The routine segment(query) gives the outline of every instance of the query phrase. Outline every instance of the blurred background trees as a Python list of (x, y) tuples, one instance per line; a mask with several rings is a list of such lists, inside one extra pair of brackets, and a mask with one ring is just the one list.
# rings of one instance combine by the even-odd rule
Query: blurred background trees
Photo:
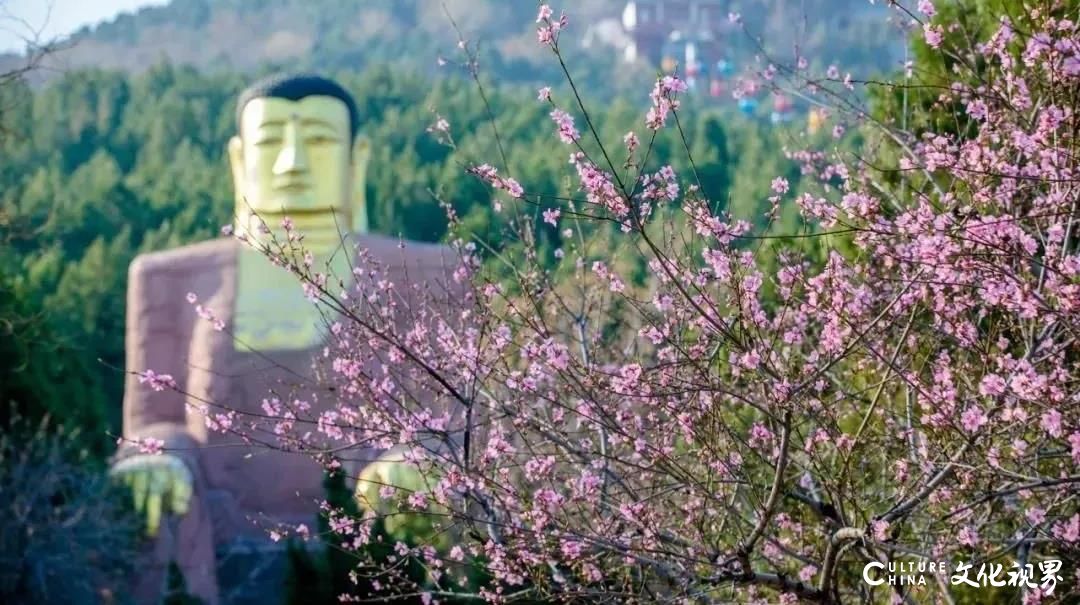
[[(234, 130), (233, 101), (251, 76), (206, 76), (192, 68), (162, 64), (138, 76), (99, 70), (75, 71), (36, 91), (22, 84), (3, 93), (23, 98), (7, 118), (18, 134), (0, 142), (0, 205), (3, 209), (0, 255), (2, 338), (0, 356), (6, 360), (0, 401), (14, 401), (32, 417), (48, 413), (82, 427), (99, 456), (112, 451), (108, 431), (118, 431), (122, 383), (126, 267), (136, 254), (214, 237), (232, 217), (232, 188), (223, 149)], [(418, 240), (436, 241), (446, 236), (446, 216), (435, 197), (449, 201), (487, 243), (498, 246), (501, 215), (493, 212), (490, 189), (462, 170), (491, 152), (494, 142), (475, 85), (458, 77), (436, 79), (374, 66), (362, 72), (333, 74), (356, 95), (363, 117), (363, 133), (374, 142), (367, 187), (372, 230)], [(797, 167), (783, 165), (779, 150), (797, 131), (777, 129), (729, 109), (701, 107), (686, 111), (688, 141), (708, 195), (749, 220), (764, 213), (769, 179), (781, 173), (797, 181)], [(542, 185), (536, 193), (569, 197), (562, 159), (546, 153), (554, 139), (546, 111), (531, 88), (500, 86), (488, 91), (508, 153), (509, 171), (523, 182)], [(596, 122), (607, 140), (619, 140), (624, 132), (641, 127), (639, 106), (629, 100), (616, 102)], [(675, 132), (669, 130), (655, 143), (652, 164), (687, 168), (686, 154)], [(456, 148), (441, 145), (424, 130), (436, 121), (433, 106), (450, 122)], [(553, 248), (559, 247), (559, 232), (541, 229)]]

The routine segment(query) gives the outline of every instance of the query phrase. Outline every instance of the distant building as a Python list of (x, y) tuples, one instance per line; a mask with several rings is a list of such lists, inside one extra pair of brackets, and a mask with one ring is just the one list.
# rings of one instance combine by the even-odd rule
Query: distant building
[(625, 6), (622, 17), (623, 26), (634, 42), (625, 50), (625, 58), (629, 61), (644, 60), (655, 65), (661, 64), (666, 57), (682, 63), (686, 62), (685, 51), (679, 53), (678, 57), (664, 56), (672, 54), (672, 42), (678, 42), (683, 49), (686, 43), (692, 45), (691, 54), (698, 57), (713, 55), (726, 20), (725, 10), (730, 0), (630, 0)]
[(582, 47), (586, 49), (594, 49), (609, 48), (624, 56), (633, 47), (634, 42), (630, 35), (625, 31), (621, 22), (613, 17), (599, 21), (588, 26), (582, 39)]

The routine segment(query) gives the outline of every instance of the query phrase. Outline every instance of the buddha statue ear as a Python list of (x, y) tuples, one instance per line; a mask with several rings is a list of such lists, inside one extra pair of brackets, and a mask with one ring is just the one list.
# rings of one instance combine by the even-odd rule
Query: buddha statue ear
[(367, 233), (369, 230), (368, 209), (366, 197), (366, 173), (370, 155), (370, 143), (367, 138), (359, 134), (355, 138), (353, 145), (352, 156), (353, 176), (352, 221), (353, 233)]
[(232, 136), (227, 145), (227, 151), (233, 180), (234, 192), (234, 222), (238, 225), (243, 222), (240, 218), (249, 215), (249, 209), (245, 201), (245, 173), (243, 153), (243, 143), (239, 136)]

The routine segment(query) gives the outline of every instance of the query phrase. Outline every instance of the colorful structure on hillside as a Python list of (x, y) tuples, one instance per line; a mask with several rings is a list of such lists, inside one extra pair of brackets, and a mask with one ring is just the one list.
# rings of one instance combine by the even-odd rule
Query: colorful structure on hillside
[(726, 16), (725, 8), (729, 2), (722, 0), (630, 0), (625, 6), (622, 16), (623, 26), (633, 40), (633, 50), (628, 52), (628, 57), (632, 60), (640, 58), (653, 64), (660, 64), (666, 54), (675, 50), (671, 40), (673, 32), (679, 32), (679, 40), (674, 41), (675, 45), (686, 40), (700, 57), (713, 56), (718, 49), (713, 46), (719, 43)]
[[(626, 3), (622, 15), (623, 27), (633, 41), (623, 54), (628, 61), (642, 61), (656, 66), (664, 73), (678, 73), (686, 82), (692, 94), (708, 95), (718, 103), (734, 102), (741, 113), (758, 116), (761, 99), (734, 95), (735, 79), (740, 71), (736, 56), (746, 34), (728, 18), (729, 0), (632, 0)], [(767, 118), (774, 124), (791, 122), (796, 114), (796, 108), (790, 97), (774, 94)]]

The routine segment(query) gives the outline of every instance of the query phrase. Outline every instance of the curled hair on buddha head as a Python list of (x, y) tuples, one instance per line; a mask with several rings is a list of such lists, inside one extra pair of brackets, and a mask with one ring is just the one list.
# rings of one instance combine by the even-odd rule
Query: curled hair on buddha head
[(354, 99), (346, 90), (333, 80), (313, 74), (276, 74), (257, 81), (242, 92), (236, 105), (236, 120), (239, 127), (243, 110), (250, 101), (260, 98), (280, 98), (292, 101), (297, 101), (310, 96), (326, 96), (338, 99), (346, 105), (349, 115), (351, 139), (355, 140), (359, 127), (359, 112)]

